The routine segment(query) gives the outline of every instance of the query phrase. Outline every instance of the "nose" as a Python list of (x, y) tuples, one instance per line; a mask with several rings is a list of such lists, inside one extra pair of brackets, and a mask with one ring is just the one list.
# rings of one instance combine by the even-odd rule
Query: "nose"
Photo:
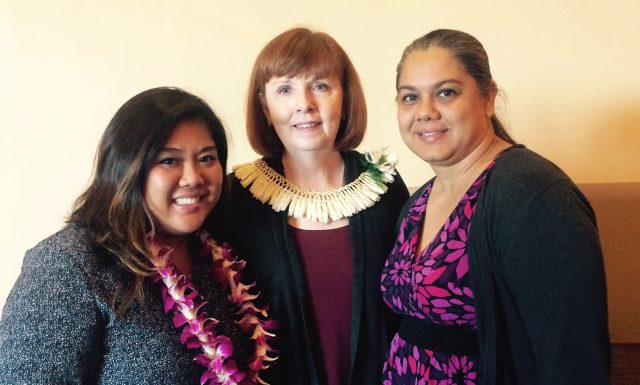
[(201, 171), (197, 162), (193, 161), (188, 161), (183, 164), (182, 174), (179, 183), (180, 187), (192, 187), (201, 185), (204, 181)]
[(434, 102), (431, 98), (421, 98), (418, 108), (417, 120), (423, 122), (440, 119), (440, 114)]
[(307, 112), (313, 109), (314, 105), (313, 94), (308, 90), (306, 89), (299, 93), (298, 92), (298, 96), (295, 101), (296, 105), (296, 112)]

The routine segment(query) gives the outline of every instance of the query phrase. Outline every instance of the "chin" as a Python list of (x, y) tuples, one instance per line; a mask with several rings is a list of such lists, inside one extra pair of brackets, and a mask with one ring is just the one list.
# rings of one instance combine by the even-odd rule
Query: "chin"
[(191, 235), (202, 228), (204, 222), (197, 223), (199, 224), (194, 223), (186, 224), (177, 224), (168, 228), (165, 228), (164, 233), (171, 236), (178, 236), (178, 237)]

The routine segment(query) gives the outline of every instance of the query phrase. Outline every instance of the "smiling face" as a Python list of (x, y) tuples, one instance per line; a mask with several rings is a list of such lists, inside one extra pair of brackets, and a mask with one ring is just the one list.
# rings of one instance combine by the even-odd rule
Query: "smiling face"
[(409, 54), (399, 75), (397, 91), (397, 115), (399, 127), (403, 140), (414, 153), (433, 166), (447, 166), (457, 164), (469, 156), (472, 152), (493, 139), (494, 135), (491, 120), (494, 110), (495, 90), (485, 97), (480, 94), (475, 80), (463, 68), (447, 49), (432, 47), (426, 50), (417, 50)]
[(200, 228), (220, 197), (223, 178), (223, 169), (218, 159), (216, 146), (204, 123), (198, 120), (189, 120), (178, 124), (163, 147), (159, 151), (148, 172), (144, 190), (144, 200), (158, 227), (158, 231), (167, 235), (180, 236), (192, 233)]
[(268, 121), (274, 128), (288, 153), (296, 152), (321, 151), (334, 150), (334, 143), (339, 130), (342, 114), (343, 91), (339, 78), (335, 75), (321, 77), (302, 75), (291, 77), (274, 77), (266, 83), (264, 93), (261, 97), (263, 111)]

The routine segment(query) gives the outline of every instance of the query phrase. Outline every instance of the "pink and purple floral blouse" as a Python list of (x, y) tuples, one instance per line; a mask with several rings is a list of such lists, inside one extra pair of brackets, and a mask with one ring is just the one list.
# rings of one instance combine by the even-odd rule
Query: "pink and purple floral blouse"
[[(478, 195), (494, 162), (492, 161), (475, 181), (465, 194), (430, 244), (419, 253), (417, 247), (422, 223), (428, 206), (427, 202), (434, 182), (429, 182), (422, 194), (407, 211), (401, 223), (396, 241), (383, 269), (381, 284), (384, 301), (394, 312), (407, 317), (412, 317), (444, 327), (473, 331), (477, 328), (473, 296), (468, 269), (466, 242)], [(435, 385), (449, 385), (453, 384), (476, 385), (478, 358), (472, 355), (450, 354), (413, 345), (397, 334), (393, 338), (384, 364), (382, 380), (384, 385), (414, 384)]]

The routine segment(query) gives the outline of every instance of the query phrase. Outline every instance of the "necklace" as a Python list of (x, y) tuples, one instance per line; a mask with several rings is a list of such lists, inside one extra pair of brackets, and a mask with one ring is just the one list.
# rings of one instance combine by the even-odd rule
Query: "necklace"
[(211, 253), (213, 259), (212, 278), (220, 287), (228, 291), (227, 299), (237, 315), (236, 323), (241, 330), (256, 341), (253, 355), (246, 371), (239, 370), (233, 357), (233, 342), (226, 336), (216, 332), (216, 325), (220, 322), (213, 318), (208, 317), (206, 312), (200, 310), (206, 303), (201, 297), (190, 280), (175, 267), (171, 260), (171, 254), (174, 250), (163, 244), (158, 237), (148, 236), (147, 243), (151, 253), (149, 258), (156, 272), (153, 281), (164, 283), (161, 287), (165, 313), (173, 312), (173, 324), (178, 329), (182, 328), (180, 336), (180, 342), (189, 349), (198, 349), (200, 353), (195, 355), (194, 360), (206, 368), (200, 379), (201, 385), (237, 385), (266, 384), (258, 375), (260, 370), (268, 367), (267, 363), (277, 358), (267, 355), (274, 352), (268, 341), (275, 336), (270, 332), (274, 327), (274, 323), (268, 317), (266, 309), (257, 308), (252, 302), (258, 295), (248, 292), (255, 284), (247, 285), (240, 282), (241, 272), (245, 265), (245, 261), (237, 259), (227, 245), (220, 245), (207, 234), (206, 230), (197, 233), (206, 251)]
[(366, 169), (352, 182), (335, 190), (324, 192), (318, 192), (305, 189), (293, 184), (266, 164), (265, 160), (259, 159), (251, 163), (240, 165), (233, 168), (236, 177), (244, 187), (249, 189), (253, 196), (261, 202), (270, 205), (275, 212), (288, 210), (288, 215), (297, 218), (305, 218), (325, 224), (330, 222), (349, 217), (356, 213), (374, 205), (387, 190), (387, 184), (393, 182), (396, 174), (395, 166), (398, 162), (394, 154), (385, 154), (385, 149), (380, 149), (362, 154), (358, 154), (359, 160)]

